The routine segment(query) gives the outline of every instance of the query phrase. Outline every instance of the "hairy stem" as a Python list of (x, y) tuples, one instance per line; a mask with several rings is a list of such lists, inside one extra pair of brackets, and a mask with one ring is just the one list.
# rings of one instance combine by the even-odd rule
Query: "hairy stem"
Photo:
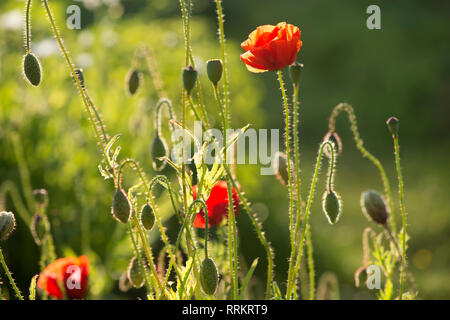
[(407, 224), (406, 217), (406, 213), (404, 197), (404, 186), (401, 167), (400, 164), (400, 154), (398, 137), (393, 137), (394, 143), (396, 169), (398, 177), (399, 191), (400, 204), (400, 208), (402, 216), (402, 265), (400, 277), (400, 289), (399, 298), (401, 301), (404, 289), (404, 281), (406, 269), (406, 228)]
[(5, 272), (16, 295), (19, 300), (24, 300), (23, 296), (21, 295), (20, 291), (17, 286), (7, 265), (4, 257), (2, 251), (1, 247), (0, 250), (0, 262), (2, 265)]

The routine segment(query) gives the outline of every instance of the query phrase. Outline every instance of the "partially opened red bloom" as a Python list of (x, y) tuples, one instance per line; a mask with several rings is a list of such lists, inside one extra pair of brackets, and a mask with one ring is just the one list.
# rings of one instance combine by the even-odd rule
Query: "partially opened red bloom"
[(276, 26), (270, 25), (266, 25), (260, 26), (250, 34), (248, 39), (241, 44), (242, 48), (247, 51), (240, 55), (241, 59), (246, 65), (249, 71), (257, 73), (261, 72), (279, 70), (293, 63), (302, 44), (300, 38), (301, 34), (299, 28), (291, 24), (284, 22), (279, 22)]
[[(220, 180), (214, 185), (208, 198), (206, 204), (208, 211), (208, 227), (212, 226), (216, 226), (220, 225), (224, 217), (228, 217), (228, 197), (227, 182)], [(203, 207), (197, 215), (194, 221), (194, 227), (201, 228), (205, 228), (205, 215)], [(238, 213), (239, 207), (239, 198), (236, 190), (232, 187), (232, 194), (234, 211), (235, 217)], [(193, 196), (195, 200), (197, 196), (197, 187), (196, 184), (193, 188)]]
[[(63, 299), (65, 294), (66, 298), (77, 299), (81, 299), (86, 295), (88, 287), (89, 262), (87, 257), (83, 255), (78, 258), (72, 257), (61, 258), (56, 260), (46, 267), (39, 277), (37, 284), (39, 288), (46, 291), (48, 295), (59, 299)], [(65, 292), (63, 294), (62, 287)]]

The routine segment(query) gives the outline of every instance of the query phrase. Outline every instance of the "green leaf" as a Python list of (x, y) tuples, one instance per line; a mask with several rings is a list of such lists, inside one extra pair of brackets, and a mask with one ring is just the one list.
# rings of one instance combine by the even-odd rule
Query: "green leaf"
[(251, 278), (258, 263), (259, 258), (256, 258), (251, 265), (251, 266), (242, 284), (241, 289), (240, 300), (244, 299), (244, 294), (246, 290), (248, 284)]

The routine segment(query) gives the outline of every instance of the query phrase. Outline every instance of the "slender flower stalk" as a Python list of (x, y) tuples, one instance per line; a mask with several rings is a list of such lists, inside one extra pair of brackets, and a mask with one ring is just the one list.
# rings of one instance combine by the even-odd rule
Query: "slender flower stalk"
[(151, 289), (150, 280), (149, 280), (147, 271), (143, 260), (141, 255), (136, 241), (134, 237), (134, 233), (132, 229), (131, 221), (127, 224), (128, 226), (130, 238), (132, 242), (135, 253), (138, 259), (140, 268), (142, 273), (144, 277), (145, 283), (147, 290), (147, 295), (150, 296), (152, 290)]
[[(285, 123), (285, 142), (287, 162), (288, 187), (289, 193), (289, 228), (290, 232), (291, 254), (295, 252), (296, 244), (295, 246), (294, 213), (294, 194), (292, 170), (291, 151), (290, 135), (289, 107), (283, 81), (282, 75), (282, 71), (278, 69), (277, 73), (283, 100), (284, 105)], [(292, 268), (293, 262), (291, 259), (289, 263), (290, 267), (288, 273), (288, 282), (291, 282), (292, 274)]]
[(403, 297), (404, 287), (404, 282), (406, 270), (406, 262), (407, 264), (406, 257), (406, 228), (407, 224), (405, 204), (404, 197), (404, 185), (401, 167), (400, 164), (400, 152), (398, 134), (393, 134), (394, 148), (396, 169), (398, 177), (399, 193), (400, 205), (400, 209), (402, 216), (402, 251), (401, 249), (402, 257), (402, 264), (400, 278), (400, 285), (399, 298), (401, 301)]
[[(320, 146), (314, 172), (313, 179), (311, 184), (306, 207), (304, 216), (303, 227), (301, 235), (300, 242), (294, 269), (293, 271), (293, 275), (297, 275), (298, 271), (301, 261), (308, 223), (309, 214), (313, 199), (316, 185), (317, 184), (321, 161), (325, 147), (329, 145), (331, 156), (329, 164), (328, 182), (327, 183), (328, 189), (331, 189), (334, 173), (334, 168), (335, 154), (334, 145), (328, 141), (324, 141)], [(287, 285), (286, 299), (291, 299), (295, 286), (293, 279), (292, 277)]]
[(16, 295), (19, 300), (24, 300), (24, 299), (14, 280), (10, 271), (7, 265), (4, 257), (2, 251), (1, 247), (0, 249), (0, 262), (3, 267), (4, 270)]

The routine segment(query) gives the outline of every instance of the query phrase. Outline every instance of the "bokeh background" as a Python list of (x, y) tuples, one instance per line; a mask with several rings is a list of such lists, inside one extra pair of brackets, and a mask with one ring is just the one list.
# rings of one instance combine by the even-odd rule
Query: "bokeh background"
[[(232, 123), (235, 128), (251, 123), (254, 128), (283, 128), (280, 94), (274, 73), (250, 74), (240, 60), (240, 44), (256, 26), (286, 21), (301, 27), (303, 44), (297, 59), (305, 65), (301, 82), (301, 141), (303, 188), (309, 186), (317, 148), (327, 130), (327, 119), (333, 107), (341, 101), (354, 105), (361, 134), (367, 148), (380, 158), (388, 172), (393, 192), (397, 196), (397, 185), (394, 170), (392, 141), (384, 123), (389, 116), (400, 118), (400, 138), (410, 236), (409, 267), (416, 280), (420, 299), (450, 299), (450, 202), (449, 198), (450, 54), (450, 3), (446, 1), (377, 1), (225, 0), (224, 5), (232, 105)], [(23, 18), (24, 0), (0, 1), (0, 184), (10, 180), (22, 191), (19, 166), (27, 164), (32, 188), (46, 188), (50, 196), (50, 213), (58, 256), (88, 253), (93, 264), (90, 298), (135, 298), (142, 295), (142, 291), (119, 292), (117, 279), (125, 269), (131, 255), (124, 227), (112, 220), (109, 210), (113, 187), (100, 176), (97, 168), (100, 156), (80, 100), (51, 32), (43, 8), (35, 0), (32, 13), (32, 51), (40, 57), (44, 73), (41, 87), (33, 88), (25, 82), (21, 73), (21, 60), (24, 53)], [(184, 45), (178, 0), (100, 0), (66, 1), (49, 1), (66, 44), (76, 65), (84, 69), (88, 91), (98, 107), (111, 134), (121, 133), (122, 157), (134, 157), (142, 163), (148, 175), (153, 176), (150, 159), (150, 146), (154, 133), (152, 108), (158, 98), (147, 73), (142, 90), (132, 98), (124, 92), (124, 77), (130, 67), (135, 48), (143, 44), (151, 46), (169, 96), (180, 114), (181, 71), (184, 61)], [(330, 226), (322, 214), (319, 200), (324, 184), (321, 180), (312, 213), (312, 234), (317, 276), (330, 271), (338, 276), (341, 297), (347, 299), (374, 299), (374, 292), (354, 286), (353, 274), (362, 262), (361, 234), (365, 226), (372, 226), (361, 213), (359, 203), (360, 193), (368, 188), (383, 191), (377, 170), (356, 151), (345, 116), (338, 118), (337, 129), (343, 141), (343, 154), (339, 157), (335, 184), (344, 201), (344, 213), (337, 225)], [(286, 276), (289, 251), (287, 192), (272, 176), (260, 176), (258, 165), (244, 165), (237, 168), (238, 179), (258, 212), (276, 253), (276, 279), (282, 286)], [(207, 97), (210, 114), (216, 113), (211, 90), (204, 73), (204, 61), (221, 56), (216, 33), (215, 7), (212, 0), (194, 0), (192, 24), (192, 45)], [(39, 272), (39, 251), (23, 221), (19, 219), (16, 232), (2, 247), (20, 287), (25, 291), (33, 275)], [(253, 297), (262, 298), (265, 272), (264, 253), (245, 214), (238, 216), (242, 262), (250, 264), (255, 257), (261, 257), (252, 288)], [(65, 23), (67, 7), (72, 4), (81, 6), (81, 30), (69, 30)], [(372, 3), (381, 7), (381, 30), (368, 30), (366, 9)], [(157, 201), (165, 215), (168, 228), (176, 227), (166, 196), (162, 195)], [(155, 252), (161, 246), (157, 232), (152, 230), (152, 241)], [(10, 212), (16, 210), (9, 196), (5, 205)], [(16, 159), (22, 148), (24, 163)]]

